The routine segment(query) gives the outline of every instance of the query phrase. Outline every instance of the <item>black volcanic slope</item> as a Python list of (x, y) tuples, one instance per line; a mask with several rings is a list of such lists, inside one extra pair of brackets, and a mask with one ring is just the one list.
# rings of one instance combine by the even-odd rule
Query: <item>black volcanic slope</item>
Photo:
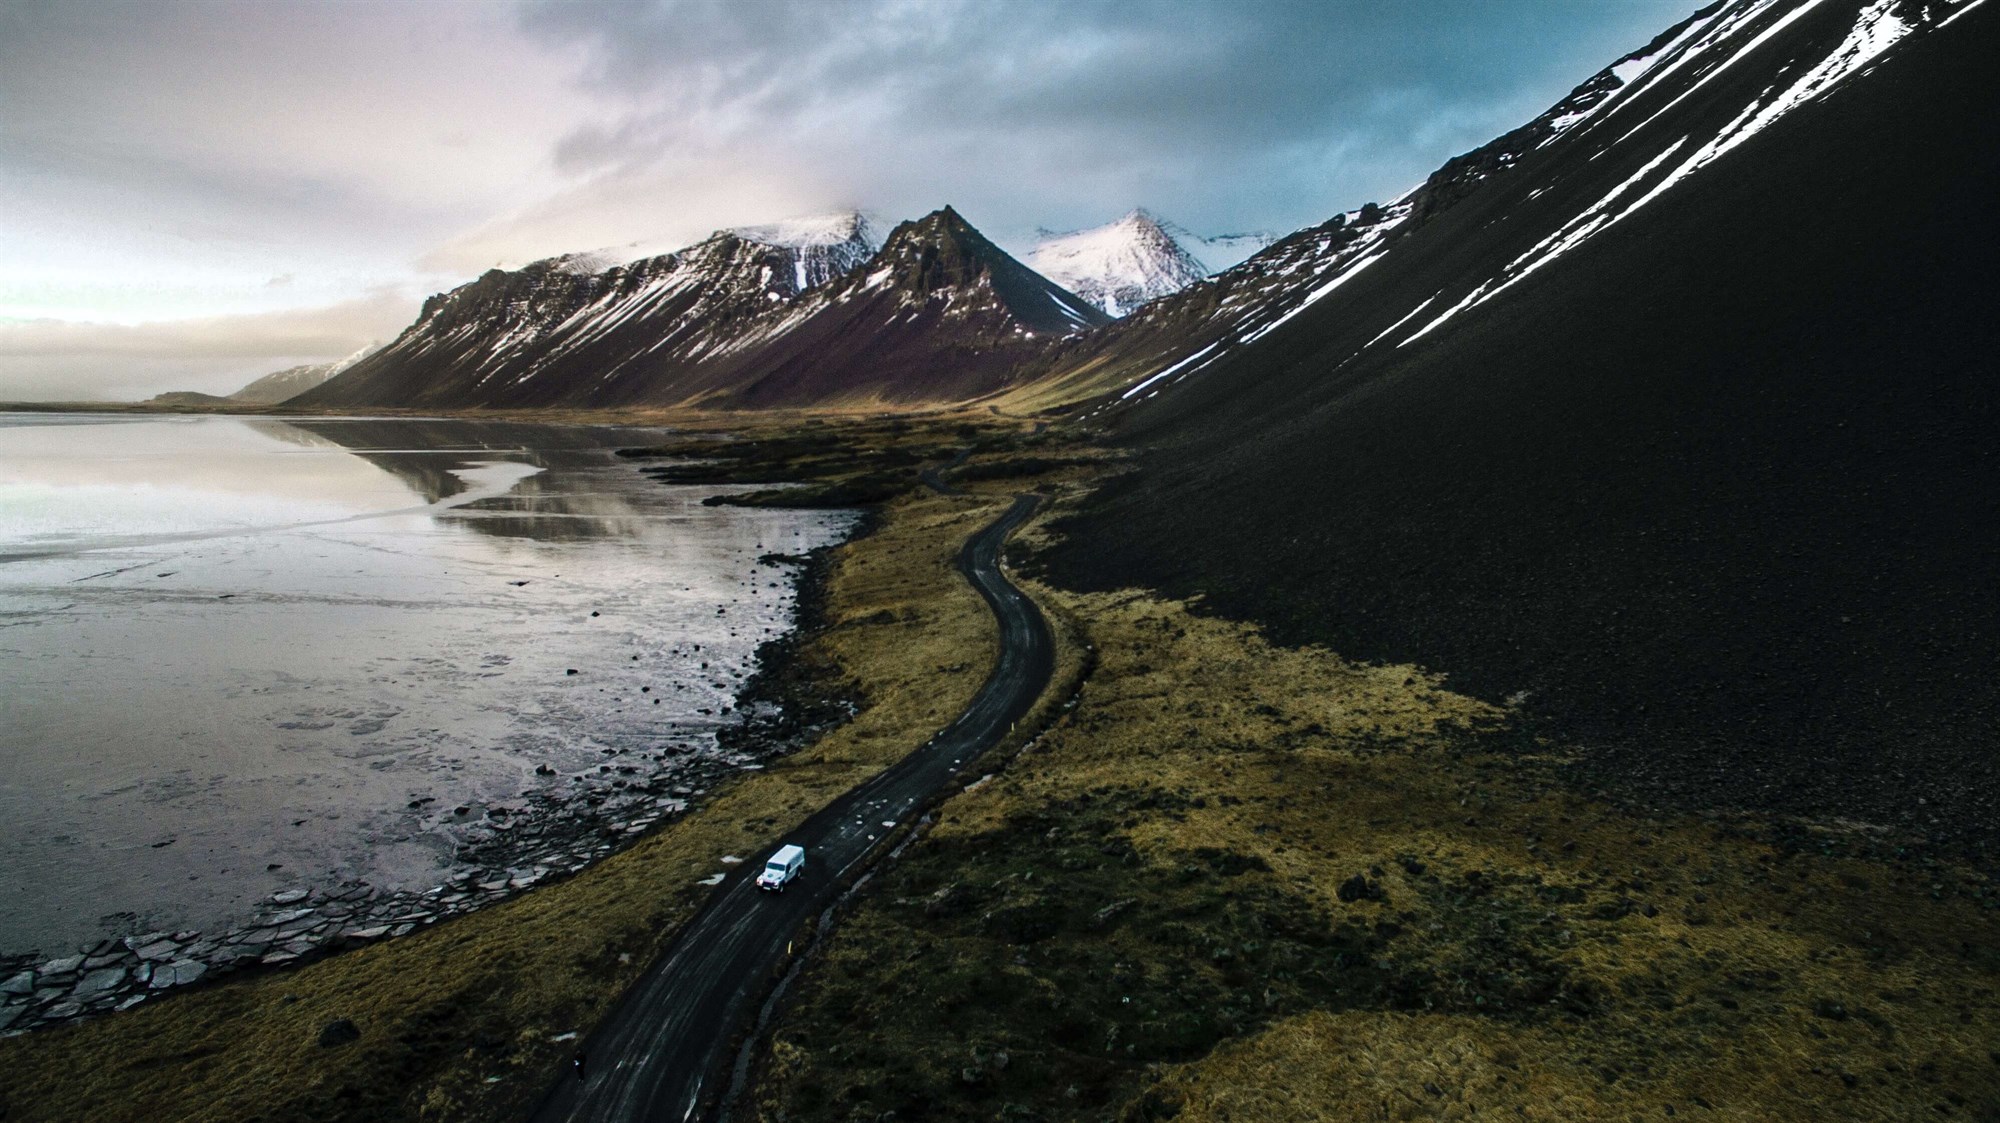
[(1124, 437), (1144, 446), (1143, 467), (1070, 527), (1070, 543), (1048, 559), (1057, 578), (1092, 587), (1139, 582), (1204, 597), (1214, 611), (1266, 622), (1278, 639), (1449, 671), (1456, 687), (1496, 700), (1525, 692), (1527, 711), (1584, 753), (1582, 768), (1625, 790), (1682, 803), (1854, 816), (1995, 856), (2000, 780), (2000, 387), (1993, 250), (2000, 245), (2000, 102), (1990, 86), (2000, 8), (1972, 11), (1948, 28), (1910, 39), (1830, 95), (1807, 104), (1547, 267), (1405, 346), (1373, 338), (1428, 297), (1432, 317), (1685, 136), (1684, 157), (1745, 104), (1804, 69), (1783, 52), (1803, 40), (1823, 55), (1855, 19), (1855, 4), (1819, 8), (1634, 134), (1629, 153), (1608, 142), (1643, 117), (1528, 154), (1410, 232), (1381, 263), (1269, 336), (1122, 415)]

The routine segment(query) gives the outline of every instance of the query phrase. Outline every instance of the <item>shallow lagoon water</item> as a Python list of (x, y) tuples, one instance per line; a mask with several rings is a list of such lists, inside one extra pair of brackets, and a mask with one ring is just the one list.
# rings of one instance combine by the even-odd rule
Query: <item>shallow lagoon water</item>
[(466, 815), (599, 772), (609, 754), (680, 750), (657, 769), (709, 755), (759, 644), (792, 623), (792, 569), (758, 563), (768, 553), (798, 554), (842, 537), (852, 524), (847, 514), (701, 506), (717, 488), (662, 487), (612, 452), (660, 438), (659, 431), (467, 421), (0, 415), (0, 854), (0, 952), (63, 951), (106, 936), (161, 929), (217, 930), (243, 921), (273, 892), (361, 878), (386, 889), (423, 887), (451, 872)]

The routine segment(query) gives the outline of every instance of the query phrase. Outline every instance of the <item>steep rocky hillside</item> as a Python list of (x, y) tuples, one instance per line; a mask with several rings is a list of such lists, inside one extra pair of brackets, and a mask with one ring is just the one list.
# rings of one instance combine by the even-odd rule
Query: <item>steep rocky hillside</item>
[[(2000, 708), (2000, 436), (1993, 278), (1985, 247), (2000, 243), (2000, 112), (1986, 85), (2000, 43), (2000, 8), (1831, 0), (1718, 4), (1583, 86), (1561, 111), (1450, 165), (1407, 199), (1281, 244), (1234, 273), (1162, 301), (1104, 333), (1138, 340), (1100, 362), (1125, 372), (1090, 419), (1151, 451), (1053, 558), (1058, 575), (1086, 585), (1154, 584), (1353, 657), (1420, 662), (1488, 700), (1509, 701), (1580, 753), (1583, 773), (1664, 801), (1769, 808), (1881, 825), (1940, 846), (1991, 847), (2000, 774), (1989, 745)], [(1313, 286), (1250, 317), (1213, 314), (1290, 254)], [(1146, 321), (1183, 316), (1173, 334)]]

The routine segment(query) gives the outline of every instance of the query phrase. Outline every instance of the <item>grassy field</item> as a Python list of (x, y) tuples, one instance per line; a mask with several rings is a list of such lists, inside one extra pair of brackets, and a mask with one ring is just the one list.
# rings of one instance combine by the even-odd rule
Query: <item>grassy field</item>
[(1353, 664), (1323, 650), (1274, 648), (1255, 631), (1140, 592), (1083, 595), (1037, 588), (1095, 650), (1096, 664), (1074, 707), (995, 778), (955, 798), (826, 943), (779, 1023), (753, 1106), (764, 1121), (879, 1119), (1379, 1120), (1472, 1118), (1806, 1120), (2000, 1119), (2000, 915), (1989, 883), (1943, 866), (1836, 858), (1798, 839), (1840, 840), (1838, 822), (1767, 831), (1758, 822), (1627, 813), (1552, 783), (1557, 750), (1523, 732), (1508, 712), (1450, 692), (1422, 668)]
[[(1425, 669), (1351, 663), (1323, 650), (1272, 647), (1255, 630), (1140, 591), (1086, 594), (1030, 585), (1064, 641), (1046, 732), (942, 807), (936, 824), (875, 882), (810, 960), (778, 1025), (748, 1112), (765, 1120), (931, 1119), (1334, 1120), (1419, 1119), (2000, 1119), (2000, 912), (1990, 884), (1945, 866), (1842, 858), (1845, 826), (1654, 816), (1623, 811), (1552, 781), (1561, 755), (1497, 707), (1450, 692)], [(957, 498), (910, 491), (886, 503), (875, 531), (836, 554), (821, 628), (802, 644), (794, 671), (865, 703), (854, 720), (580, 876), (428, 931), (286, 972), (227, 982), (74, 1028), (0, 1041), (0, 1119), (504, 1120), (531, 1104), (571, 1046), (703, 898), (697, 882), (887, 763), (946, 721), (980, 684), (993, 643), (991, 616), (948, 564), (966, 536), (1028, 485), (1078, 496), (1100, 454), (1021, 434), (866, 420), (786, 451), (833, 489), (972, 446)], [(336, 1017), (356, 1022), (358, 1042), (319, 1047), (319, 1030)], [(1047, 540), (1046, 515), (1009, 552), (1019, 559)]]
[[(819, 628), (801, 645), (797, 664), (828, 692), (858, 699), (859, 714), (806, 749), (728, 784), (696, 810), (571, 879), (402, 939), (351, 951), (300, 968), (223, 982), (80, 1025), (0, 1041), (0, 1118), (10, 1123), (50, 1120), (486, 1120), (512, 1117), (533, 1103), (574, 1047), (564, 1035), (587, 1030), (706, 897), (698, 881), (724, 868), (719, 860), (774, 842), (782, 830), (908, 751), (951, 719), (983, 681), (996, 643), (992, 615), (950, 566), (964, 539), (1006, 507), (1005, 497), (941, 497), (907, 486), (884, 507), (872, 533), (836, 551)], [(936, 446), (947, 439), (932, 428), (901, 425), (873, 431), (876, 443)], [(320, 1046), (321, 1029), (337, 1019), (350, 1019), (361, 1032), (357, 1042)]]

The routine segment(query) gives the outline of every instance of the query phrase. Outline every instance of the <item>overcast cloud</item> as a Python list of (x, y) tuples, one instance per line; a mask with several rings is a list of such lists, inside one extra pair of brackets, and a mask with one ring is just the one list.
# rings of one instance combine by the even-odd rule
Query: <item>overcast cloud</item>
[(1321, 0), (1315, 1), (707, 0), (659, 3), (135, 3), (14, 0), (0, 8), (0, 398), (140, 396), (172, 387), (222, 392), (283, 364), (336, 358), (400, 331), (424, 296), (497, 266), (580, 248), (683, 245), (717, 228), (852, 205), (898, 220), (951, 203), (1005, 246), (1024, 251), (1038, 227), (1086, 227), (1142, 204), (1200, 233), (1293, 229), (1411, 186), (1443, 160), (1533, 116), (1584, 78), (1694, 9), (1693, 0)]

